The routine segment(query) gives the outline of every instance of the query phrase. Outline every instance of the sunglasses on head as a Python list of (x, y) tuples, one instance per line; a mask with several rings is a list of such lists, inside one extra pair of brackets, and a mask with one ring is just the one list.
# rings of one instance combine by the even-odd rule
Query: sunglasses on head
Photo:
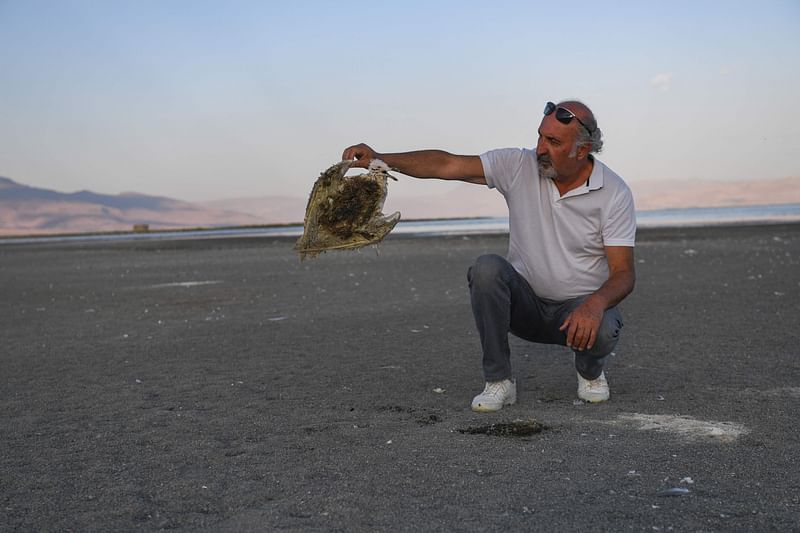
[(551, 114), (555, 111), (555, 118), (564, 125), (569, 124), (574, 118), (591, 136), (594, 132), (588, 128), (575, 114), (568, 109), (558, 106), (552, 102), (547, 102), (544, 111), (544, 115), (547, 116)]

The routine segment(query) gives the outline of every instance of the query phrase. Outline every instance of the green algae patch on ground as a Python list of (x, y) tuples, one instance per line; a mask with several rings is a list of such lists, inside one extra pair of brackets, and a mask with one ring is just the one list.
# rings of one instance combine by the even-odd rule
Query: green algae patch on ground
[(458, 432), (464, 434), (483, 434), (492, 436), (511, 437), (525, 437), (540, 433), (548, 427), (535, 420), (516, 420), (511, 422), (497, 423), (480, 426), (470, 427), (462, 429), (457, 429)]

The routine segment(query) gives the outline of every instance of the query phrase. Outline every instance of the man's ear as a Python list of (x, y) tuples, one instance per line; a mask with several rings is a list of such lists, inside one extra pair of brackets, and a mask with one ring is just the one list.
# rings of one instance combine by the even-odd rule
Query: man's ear
[(576, 156), (578, 160), (582, 160), (588, 157), (591, 149), (591, 143), (585, 143), (577, 146)]

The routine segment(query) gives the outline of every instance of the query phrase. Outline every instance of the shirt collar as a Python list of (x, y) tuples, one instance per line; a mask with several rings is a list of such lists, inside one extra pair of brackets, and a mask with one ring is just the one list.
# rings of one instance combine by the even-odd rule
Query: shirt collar
[(594, 157), (589, 155), (593, 162), (593, 168), (589, 178), (586, 183), (570, 191), (565, 195), (557, 199), (563, 199), (575, 196), (586, 194), (592, 191), (597, 190), (603, 187), (604, 179), (604, 173), (603, 169), (604, 165)]
[(597, 159), (590, 155), (590, 157), (593, 162), (593, 169), (588, 181), (587, 182), (587, 187), (589, 191), (597, 190), (603, 187), (604, 179), (604, 173), (603, 171), (604, 165), (597, 160)]

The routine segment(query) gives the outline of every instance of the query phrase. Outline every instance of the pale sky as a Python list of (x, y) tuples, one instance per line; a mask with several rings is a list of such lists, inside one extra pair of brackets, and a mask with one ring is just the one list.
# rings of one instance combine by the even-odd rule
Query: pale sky
[[(132, 191), (193, 201), (272, 195), (307, 196), (317, 174), (338, 160), (344, 147), (364, 140), (380, 152), (430, 148), (476, 154), (495, 147), (533, 147), (545, 101), (579, 98), (593, 108), (607, 142), (600, 158), (630, 182), (661, 179), (746, 180), (800, 175), (800, 1), (575, 1), (567, 2), (438, 0), (393, 2), (364, 1), (44, 0), (0, 0), (0, 175), (25, 184), (68, 192), (84, 189), (110, 194)], [(392, 194), (413, 195), (442, 191), (442, 186), (408, 179), (392, 185)]]

